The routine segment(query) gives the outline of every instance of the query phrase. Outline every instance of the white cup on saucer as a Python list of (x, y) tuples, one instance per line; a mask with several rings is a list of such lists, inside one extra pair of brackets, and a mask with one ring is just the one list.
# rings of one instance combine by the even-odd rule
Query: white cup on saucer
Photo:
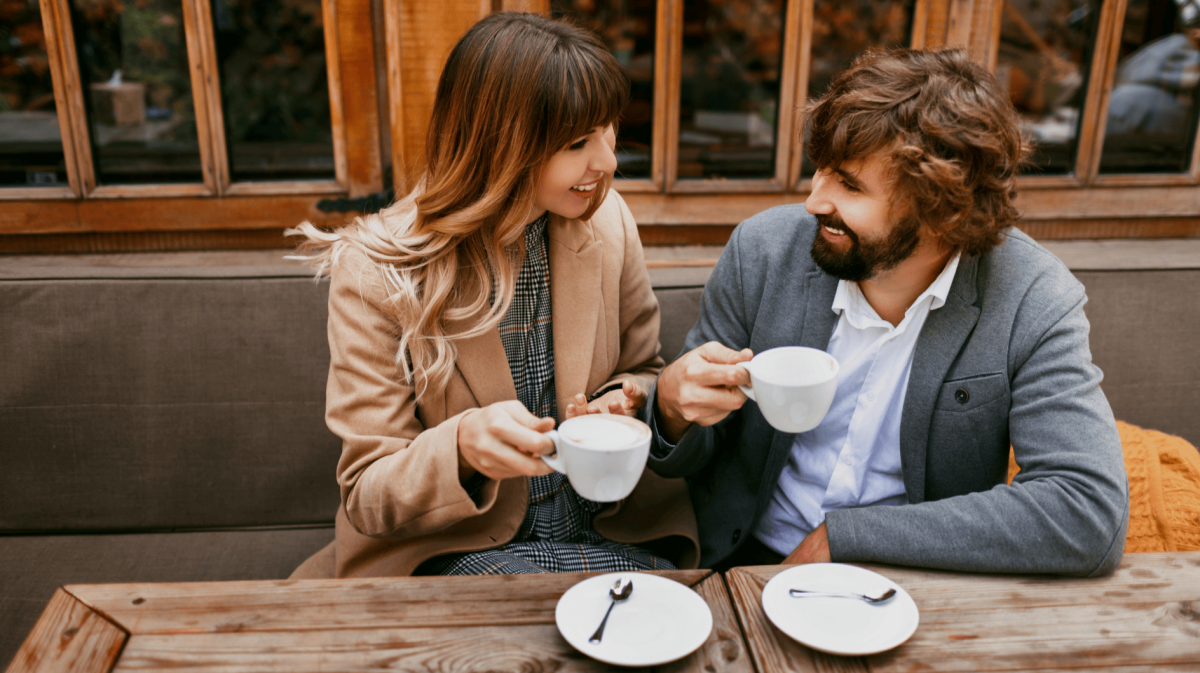
[(828, 412), (836, 390), (839, 365), (834, 357), (821, 350), (804, 347), (779, 347), (760, 352), (749, 361), (739, 364), (751, 374), (751, 386), (739, 386), (747, 397), (755, 401), (768, 423), (778, 430), (791, 433), (805, 432), (816, 427)]
[(542, 459), (551, 467), (566, 476), (577, 493), (586, 499), (598, 502), (613, 502), (628, 496), (639, 482), (648, 458), (651, 435), (649, 427), (639, 420), (619, 415), (607, 414), (590, 414), (565, 420), (557, 429), (544, 433), (554, 441), (557, 454), (552, 457), (543, 455)]

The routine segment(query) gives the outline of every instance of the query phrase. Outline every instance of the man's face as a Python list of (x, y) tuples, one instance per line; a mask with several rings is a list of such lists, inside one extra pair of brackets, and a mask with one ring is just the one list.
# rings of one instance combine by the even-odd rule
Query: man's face
[(893, 200), (886, 174), (886, 160), (880, 152), (864, 158), (848, 161), (837, 167), (820, 169), (814, 177), (812, 192), (806, 203), (807, 210), (815, 216), (821, 226), (812, 245), (812, 257), (820, 268), (836, 278), (857, 282), (870, 279), (895, 267), (913, 255), (921, 240), (919, 223), (912, 216), (893, 221), (891, 204)]

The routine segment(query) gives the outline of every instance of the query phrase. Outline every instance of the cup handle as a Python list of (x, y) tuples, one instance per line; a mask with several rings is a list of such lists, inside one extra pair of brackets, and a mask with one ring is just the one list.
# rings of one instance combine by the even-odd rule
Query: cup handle
[(540, 457), (546, 464), (559, 473), (566, 474), (566, 469), (557, 452), (560, 445), (560, 438), (557, 430), (550, 430), (544, 434), (552, 440), (555, 444), (556, 452), (553, 456), (542, 454)]

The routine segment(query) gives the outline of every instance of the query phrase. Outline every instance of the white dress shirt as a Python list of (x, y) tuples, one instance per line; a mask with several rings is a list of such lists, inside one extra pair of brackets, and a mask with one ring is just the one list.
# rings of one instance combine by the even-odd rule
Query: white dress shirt
[(864, 297), (857, 283), (840, 280), (831, 309), (840, 315), (827, 350), (840, 364), (836, 393), (828, 414), (814, 430), (798, 434), (766, 511), (755, 527), (754, 535), (769, 548), (786, 557), (810, 532), (823, 522), (827, 511), (872, 505), (897, 505), (907, 503), (901, 467), (899, 429), (915, 345), (929, 312), (944, 305), (960, 259), (956, 253), (933, 282), (908, 309), (897, 327), (880, 318)]

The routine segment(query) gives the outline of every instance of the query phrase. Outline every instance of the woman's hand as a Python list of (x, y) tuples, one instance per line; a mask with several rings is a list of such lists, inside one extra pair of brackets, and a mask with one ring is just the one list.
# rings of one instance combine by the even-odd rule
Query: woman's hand
[(554, 453), (554, 442), (542, 433), (554, 429), (555, 421), (550, 418), (539, 418), (530, 413), (519, 401), (509, 400), (471, 411), (460, 419), (458, 429), (459, 469), (460, 480), (464, 481), (476, 472), (497, 480), (520, 476), (535, 476), (547, 474), (553, 471), (538, 455)]
[(647, 392), (635, 381), (627, 378), (620, 389), (609, 391), (589, 404), (583, 394), (576, 394), (574, 403), (568, 405), (566, 412), (566, 418), (572, 418), (586, 414), (609, 413), (635, 417), (647, 401)]

